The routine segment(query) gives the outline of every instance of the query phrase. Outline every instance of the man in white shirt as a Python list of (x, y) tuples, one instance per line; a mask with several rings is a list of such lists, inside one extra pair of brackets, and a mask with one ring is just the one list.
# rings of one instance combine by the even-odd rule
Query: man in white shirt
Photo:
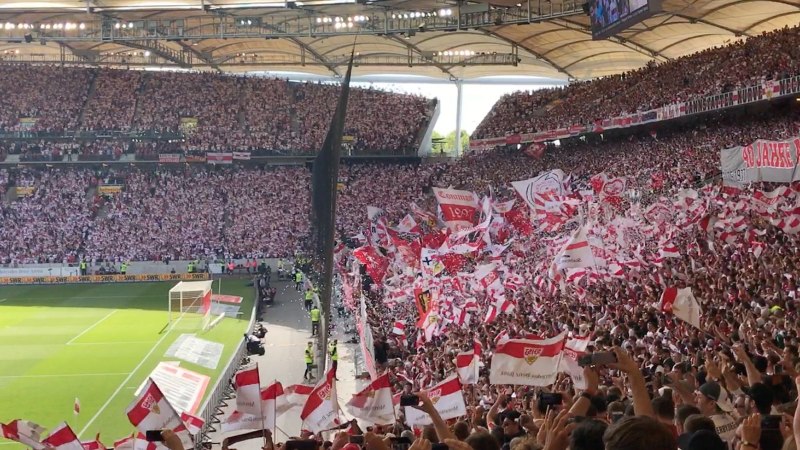
[(728, 392), (717, 383), (713, 381), (709, 381), (702, 385), (695, 393), (695, 399), (696, 405), (702, 414), (712, 419), (714, 423), (717, 434), (730, 446), (734, 440), (737, 423), (736, 419), (730, 414), (734, 409), (733, 405), (730, 401)]

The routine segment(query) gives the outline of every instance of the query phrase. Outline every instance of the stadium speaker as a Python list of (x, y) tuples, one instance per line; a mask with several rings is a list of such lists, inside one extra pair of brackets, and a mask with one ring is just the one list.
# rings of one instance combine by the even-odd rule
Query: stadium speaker
[(582, 4), (582, 8), (583, 12), (587, 15), (590, 15), (590, 6), (589, 2), (586, 2)]
[(33, 37), (30, 33), (26, 33), (25, 35), (24, 33), (24, 40), (26, 43), (30, 43), (33, 41)]

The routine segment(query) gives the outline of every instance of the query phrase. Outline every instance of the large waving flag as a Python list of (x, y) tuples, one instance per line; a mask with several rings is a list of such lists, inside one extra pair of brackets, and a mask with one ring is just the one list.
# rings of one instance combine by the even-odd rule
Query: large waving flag
[(130, 422), (141, 432), (145, 433), (149, 430), (171, 429), (178, 435), (186, 449), (193, 448), (191, 437), (180, 417), (153, 379), (149, 379), (137, 398), (125, 409)]
[(395, 422), (391, 388), (387, 372), (376, 379), (360, 392), (356, 393), (346, 405), (348, 412), (354, 417), (371, 423), (380, 424), (387, 424)]
[(101, 442), (100, 437), (100, 432), (95, 437), (95, 439), (91, 441), (82, 441), (81, 443), (83, 450), (106, 450), (106, 445)]
[(274, 432), (276, 429), (276, 420), (277, 416), (289, 410), (292, 406), (289, 402), (280, 382), (276, 382), (260, 391), (261, 410), (264, 414), (252, 414), (235, 411), (223, 421), (221, 427), (223, 432), (227, 432), (237, 430), (260, 429), (266, 428)]
[(285, 395), (287, 402), (287, 410), (295, 407), (300, 408), (304, 406), (314, 389), (313, 386), (299, 384), (297, 385), (291, 385), (285, 388)]
[(443, 219), (448, 228), (455, 230), (472, 227), (477, 224), (478, 198), (473, 192), (460, 190), (438, 188), (434, 187), (433, 191), (441, 209)]
[(323, 380), (316, 386), (308, 397), (300, 416), (305, 428), (315, 433), (323, 431), (339, 423), (338, 412), (338, 400), (336, 394), (334, 373), (331, 368)]
[(57, 450), (84, 450), (81, 442), (68, 424), (64, 422), (57, 426), (43, 442), (47, 447)]
[(701, 329), (701, 318), (702, 310), (700, 305), (694, 296), (690, 287), (679, 289), (675, 287), (667, 287), (662, 294), (661, 299), (661, 310), (666, 313), (671, 314), (697, 328)]
[(567, 373), (571, 377), (574, 386), (578, 389), (586, 389), (586, 382), (583, 369), (578, 363), (578, 359), (585, 354), (589, 341), (589, 337), (579, 338), (568, 339), (565, 344), (561, 361), (559, 371)]
[(596, 262), (587, 238), (588, 225), (585, 225), (575, 231), (571, 238), (557, 255), (555, 261), (556, 266), (559, 270), (571, 268), (594, 267)]
[(0, 423), (0, 431), (4, 438), (15, 441), (35, 450), (45, 449), (45, 445), (41, 443), (41, 436), (46, 430), (38, 424), (25, 420), (17, 419), (7, 424)]
[(260, 380), (257, 363), (255, 366), (247, 369), (241, 370), (234, 375), (234, 384), (236, 391), (236, 410), (241, 413), (261, 416), (262, 412)]
[(205, 423), (205, 422), (202, 418), (194, 416), (184, 412), (185, 413), (181, 413), (180, 417), (186, 428), (191, 435), (197, 435), (201, 430)]
[[(466, 415), (467, 414), (466, 407), (460, 382), (455, 374), (453, 374), (442, 382), (428, 389), (427, 394), (442, 419), (447, 420)], [(432, 423), (430, 416), (418, 409), (411, 407), (405, 407), (405, 412), (406, 420), (409, 425), (428, 425)]]
[(473, 348), (469, 351), (458, 353), (456, 356), (456, 364), (458, 376), (462, 384), (475, 384), (478, 382), (479, 374), (479, 365), (480, 355), (482, 351), (480, 343), (476, 340), (473, 343)]
[(557, 336), (549, 339), (540, 340), (532, 339), (514, 339), (508, 340), (498, 345), (492, 358), (490, 370), (490, 383), (495, 384), (508, 384), (538, 386), (547, 386), (554, 383), (558, 372), (566, 337), (566, 333), (562, 333)]

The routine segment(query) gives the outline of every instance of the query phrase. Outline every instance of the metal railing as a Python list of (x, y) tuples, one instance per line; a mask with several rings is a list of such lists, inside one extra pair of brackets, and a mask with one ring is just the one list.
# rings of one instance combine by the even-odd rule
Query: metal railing
[[(246, 354), (246, 348), (245, 341), (241, 340), (236, 350), (229, 360), (224, 371), (219, 377), (216, 382), (211, 393), (201, 407), (198, 416), (204, 420), (205, 424), (196, 437), (196, 443), (200, 444), (208, 441), (208, 434), (213, 431), (218, 431), (213, 426), (222, 422), (217, 418), (222, 412), (221, 407), (225, 405), (225, 400), (229, 400), (233, 391), (230, 381), (240, 366), (240, 363)], [(258, 299), (257, 292), (257, 287), (255, 287), (256, 291), (250, 320), (247, 329), (248, 331), (252, 330), (256, 319)]]

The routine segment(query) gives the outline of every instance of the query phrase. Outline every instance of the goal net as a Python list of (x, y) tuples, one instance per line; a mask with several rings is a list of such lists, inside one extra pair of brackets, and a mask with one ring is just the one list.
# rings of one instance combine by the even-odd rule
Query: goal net
[(188, 315), (195, 319), (190, 321), (195, 323), (199, 320), (201, 328), (207, 327), (210, 320), (212, 289), (212, 280), (205, 281), (182, 281), (175, 285), (169, 292), (168, 305), (170, 326), (176, 323), (178, 319), (184, 318)]

